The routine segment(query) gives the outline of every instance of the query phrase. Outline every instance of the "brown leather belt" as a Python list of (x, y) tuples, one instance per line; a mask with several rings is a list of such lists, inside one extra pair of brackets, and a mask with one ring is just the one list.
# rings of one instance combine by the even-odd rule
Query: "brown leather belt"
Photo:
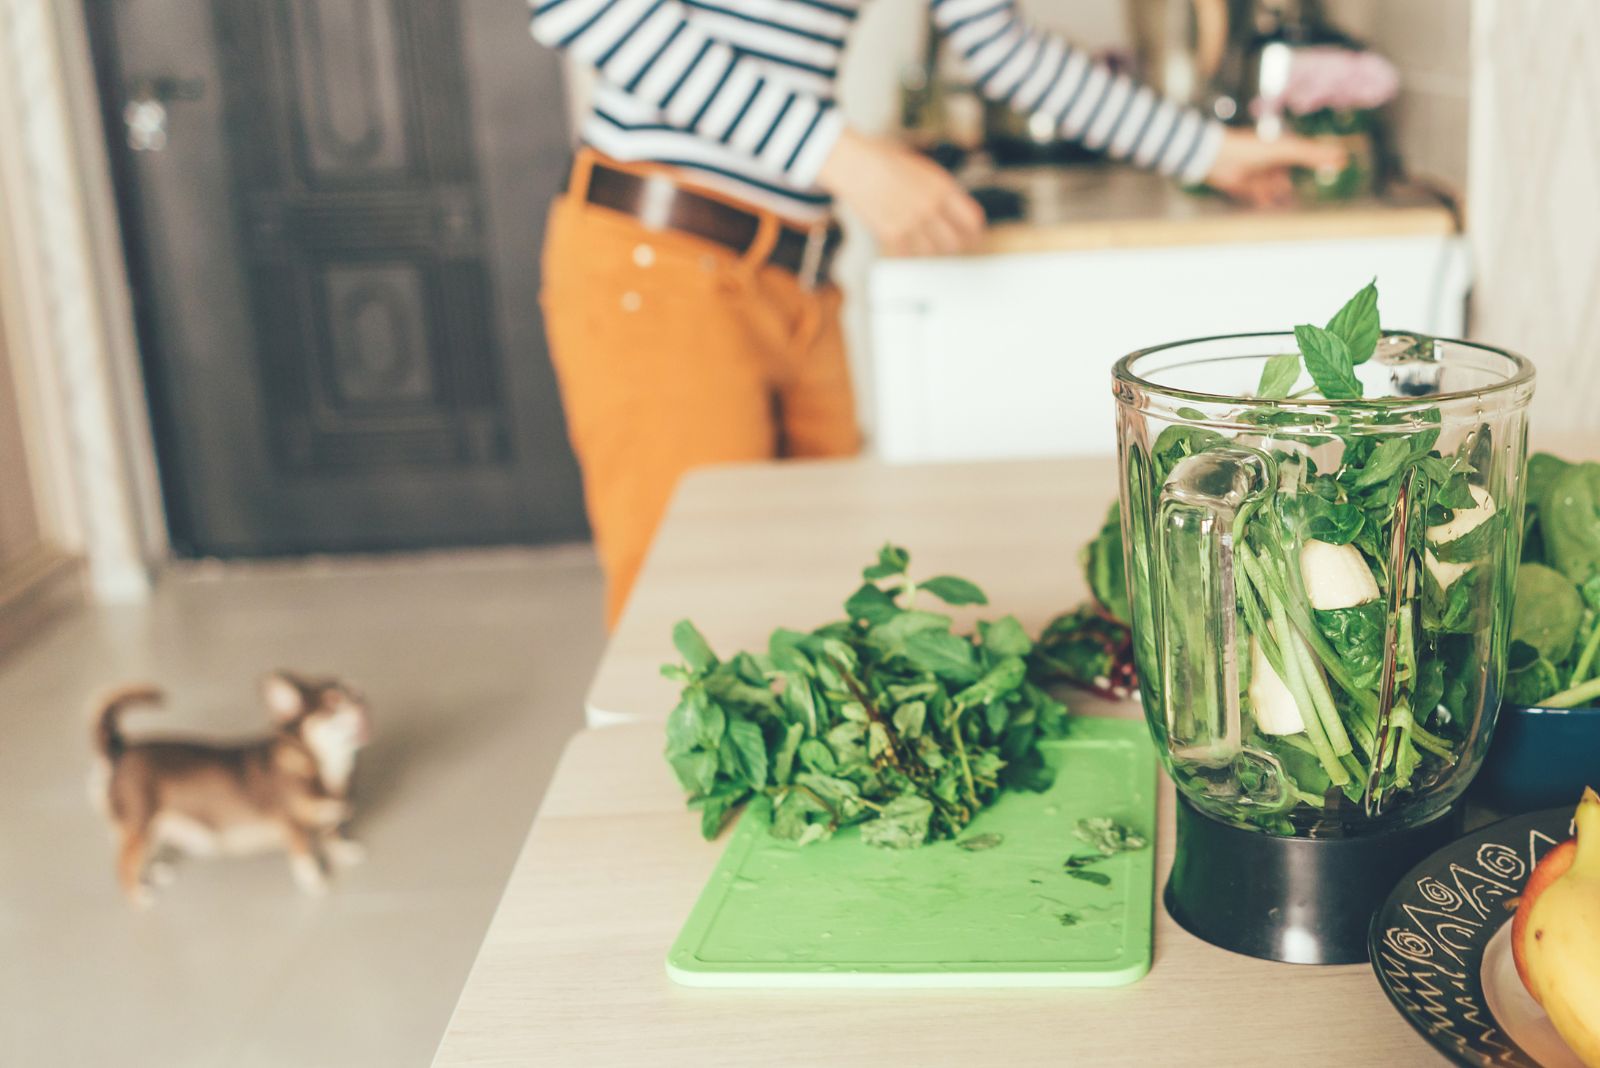
[[(590, 170), (586, 195), (587, 202), (635, 217), (651, 229), (676, 231), (706, 240), (744, 256), (755, 241), (763, 218), (758, 212), (741, 209), (678, 185), (664, 175), (643, 176), (595, 162)], [(765, 262), (794, 274), (807, 289), (824, 281), (843, 233), (836, 224), (820, 224), (808, 230), (780, 222), (779, 234)]]

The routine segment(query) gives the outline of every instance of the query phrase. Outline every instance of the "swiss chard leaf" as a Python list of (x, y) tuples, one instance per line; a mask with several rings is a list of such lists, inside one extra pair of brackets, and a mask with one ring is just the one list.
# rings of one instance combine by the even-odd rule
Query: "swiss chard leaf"
[(1553, 664), (1560, 664), (1568, 655), (1578, 634), (1585, 608), (1580, 592), (1563, 574), (1539, 564), (1529, 563), (1518, 567), (1511, 633), (1512, 639), (1528, 645)]

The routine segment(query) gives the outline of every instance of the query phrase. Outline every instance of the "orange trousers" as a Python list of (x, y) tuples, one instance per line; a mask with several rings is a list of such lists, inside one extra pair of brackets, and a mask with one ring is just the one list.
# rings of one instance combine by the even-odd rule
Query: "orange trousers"
[[(807, 290), (793, 274), (763, 263), (777, 235), (778, 217), (767, 214), (752, 248), (743, 255), (683, 233), (651, 230), (630, 216), (583, 202), (592, 154), (586, 150), (579, 157), (568, 191), (552, 207), (544, 252), (541, 302), (570, 435), (582, 471), (589, 518), (607, 584), (606, 620), (614, 627), (678, 480), (696, 466), (789, 457), (833, 457), (856, 453), (860, 437), (839, 318), (841, 295), (831, 283)], [(606, 161), (607, 165), (646, 173), (652, 168)]]

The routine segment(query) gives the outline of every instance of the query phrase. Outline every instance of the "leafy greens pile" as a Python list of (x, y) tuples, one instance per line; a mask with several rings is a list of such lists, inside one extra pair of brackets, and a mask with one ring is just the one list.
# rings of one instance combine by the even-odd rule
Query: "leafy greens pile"
[(863, 842), (901, 849), (955, 836), (1005, 788), (1046, 789), (1052, 775), (1037, 746), (1040, 740), (1065, 734), (1068, 709), (1027, 678), (1027, 659), (1034, 645), (1013, 616), (978, 623), (974, 636), (955, 635), (950, 616), (915, 606), (920, 595), (955, 605), (986, 605), (982, 589), (963, 579), (943, 575), (915, 583), (908, 576), (909, 553), (889, 544), (863, 572), (864, 584), (845, 601), (846, 618), (805, 633), (780, 628), (771, 635), (766, 651), (719, 659), (690, 622), (679, 622), (672, 637), (684, 663), (664, 666), (662, 673), (684, 685), (680, 700), (667, 722), (667, 759), (701, 815), (702, 834), (713, 839), (736, 807), (747, 802), (769, 806), (772, 834), (804, 844), (829, 836), (841, 827), (859, 825)]
[(1511, 704), (1546, 707), (1571, 707), (1600, 701), (1600, 550), (1600, 463), (1569, 463), (1549, 454), (1537, 454), (1529, 459), (1522, 559), (1518, 572), (1505, 698)]
[[(1132, 442), (1127, 470), (1134, 652), (1147, 707), (1164, 711), (1175, 777), (1188, 783), (1191, 796), (1216, 797), (1218, 815), (1247, 818), (1277, 833), (1292, 833), (1383, 807), (1397, 792), (1421, 788), (1450, 774), (1484, 699), (1483, 663), (1490, 662), (1497, 601), (1510, 574), (1504, 557), (1515, 541), (1504, 510), (1489, 493), (1494, 452), (1489, 425), (1477, 425), (1448, 453), (1437, 449), (1442, 427), (1439, 409), (1351, 404), (1336, 419), (1324, 410), (1260, 404), (1215, 417), (1187, 408), (1148, 445)], [(1157, 562), (1156, 499), (1163, 486), (1200, 479), (1219, 456), (1261, 465), (1264, 485), (1237, 512), (1231, 531), (1243, 738), (1228, 740), (1213, 624), (1219, 610), (1199, 596), (1215, 582), (1203, 568), (1207, 553), (1194, 525), (1173, 535), (1169, 548), (1201, 570)], [(1357, 402), (1364, 394), (1357, 368), (1383, 347), (1385, 361), (1423, 371), (1437, 360), (1431, 340), (1381, 334), (1375, 285), (1368, 284), (1323, 327), (1306, 324), (1295, 329), (1299, 351), (1266, 360), (1256, 396), (1271, 401), (1310, 396)], [(1400, 576), (1391, 574), (1397, 519), (1404, 514), (1410, 562)], [(1385, 653), (1393, 648), (1391, 713), (1381, 717)], [(1178, 665), (1158, 672), (1158, 649)], [(1234, 753), (1223, 776), (1216, 761), (1231, 748)]]

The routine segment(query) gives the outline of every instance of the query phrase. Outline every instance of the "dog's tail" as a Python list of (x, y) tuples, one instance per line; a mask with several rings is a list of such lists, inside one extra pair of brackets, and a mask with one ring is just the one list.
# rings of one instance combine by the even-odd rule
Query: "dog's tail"
[(99, 754), (106, 758), (113, 758), (123, 750), (125, 743), (119, 727), (121, 713), (132, 707), (160, 704), (164, 696), (160, 689), (148, 684), (133, 684), (108, 691), (95, 702), (92, 733), (94, 745)]

